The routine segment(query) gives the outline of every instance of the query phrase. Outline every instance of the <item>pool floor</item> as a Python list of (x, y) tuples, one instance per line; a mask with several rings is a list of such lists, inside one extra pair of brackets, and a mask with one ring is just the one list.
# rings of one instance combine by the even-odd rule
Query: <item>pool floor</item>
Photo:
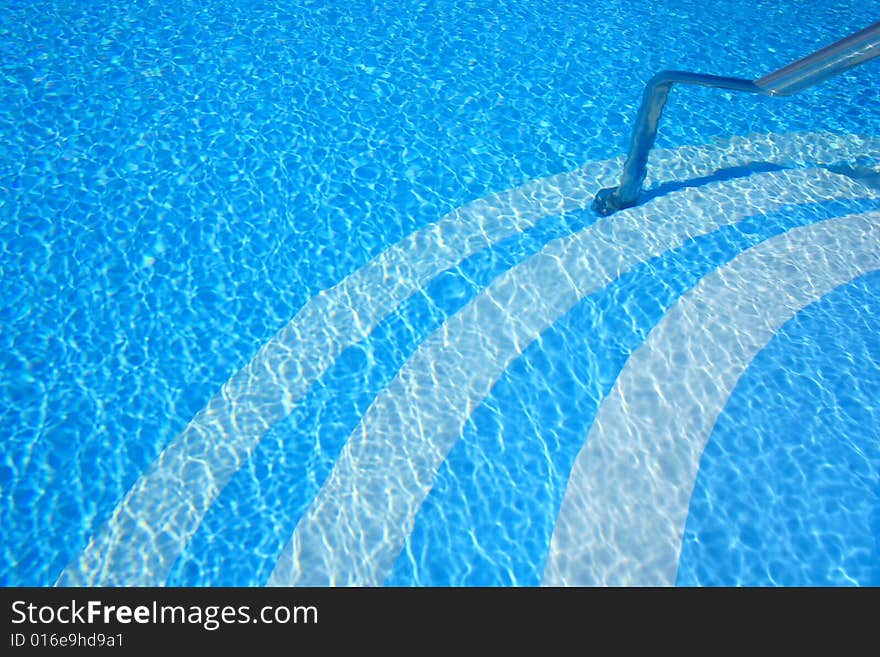
[(0, 525), (2, 586), (101, 585), (241, 586), (880, 585), (880, 113), (880, 66), (872, 62), (792, 99), (748, 98), (708, 89), (675, 89), (667, 106), (640, 204), (602, 219), (589, 208), (597, 190), (617, 183), (643, 83), (664, 67), (754, 78), (877, 20), (868, 7), (836, 0), (813, 3), (667, 0), (646, 6), (590, 1), (345, 3), (316, 0), (0, 2), (0, 342)]

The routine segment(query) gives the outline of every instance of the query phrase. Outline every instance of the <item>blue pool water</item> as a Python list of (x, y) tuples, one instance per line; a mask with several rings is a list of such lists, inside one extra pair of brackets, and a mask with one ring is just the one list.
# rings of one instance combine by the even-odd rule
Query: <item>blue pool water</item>
[[(879, 19), (876, 3), (665, 0), (659, 3), (514, 1), (356, 2), (257, 0), (0, 2), (0, 585), (91, 583), (251, 586), (278, 583), (429, 585), (536, 585), (548, 582), (569, 480), (636, 354), (707, 280), (745, 254), (810, 226), (880, 211), (880, 64), (874, 61), (792, 99), (756, 98), (697, 88), (675, 89), (664, 114), (647, 202), (632, 211), (634, 234), (621, 218), (599, 221), (583, 200), (616, 177), (629, 135), (644, 81), (664, 67), (754, 78)], [(664, 581), (681, 585), (880, 585), (880, 279), (868, 260), (858, 271), (795, 308), (745, 365), (711, 427), (694, 481), (681, 483), (686, 509), (674, 576)], [(554, 277), (535, 264), (545, 259), (575, 271), (612, 272), (563, 300), (585, 277)], [(577, 235), (589, 235), (564, 258), (547, 255)], [(663, 243), (661, 226), (681, 225), (681, 236)], [(353, 573), (360, 551), (377, 557)], [(791, 278), (809, 274), (793, 255)], [(534, 309), (558, 293), (552, 313)], [(712, 350), (683, 335), (687, 349)], [(397, 261), (384, 254), (405, 239)], [(716, 318), (719, 325), (737, 325), (733, 314)], [(239, 382), (226, 381), (256, 361)]]

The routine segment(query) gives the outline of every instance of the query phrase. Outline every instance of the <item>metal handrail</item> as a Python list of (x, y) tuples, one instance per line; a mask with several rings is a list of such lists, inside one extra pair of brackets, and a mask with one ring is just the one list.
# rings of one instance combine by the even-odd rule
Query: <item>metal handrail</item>
[(593, 209), (605, 217), (621, 209), (636, 205), (647, 171), (648, 155), (655, 141), (662, 112), (673, 84), (679, 83), (697, 85), (772, 96), (789, 96), (880, 56), (880, 21), (864, 29), (758, 79), (751, 80), (671, 70), (663, 71), (653, 76), (646, 84), (632, 136), (630, 148), (618, 187), (601, 189), (593, 201)]

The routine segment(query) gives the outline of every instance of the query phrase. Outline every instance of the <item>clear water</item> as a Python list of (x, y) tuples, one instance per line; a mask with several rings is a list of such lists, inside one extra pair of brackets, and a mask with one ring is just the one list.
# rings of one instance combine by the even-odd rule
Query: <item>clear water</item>
[[(313, 298), (351, 275), (398, 241), (472, 201), (623, 153), (644, 80), (665, 67), (753, 78), (878, 19), (877, 4), (843, 2), (571, 2), (400, 2), (166, 1), (0, 2), (0, 491), (0, 584), (53, 585), (110, 518), (128, 490), (236, 372)], [(569, 474), (599, 409), (629, 357), (688, 289), (739, 253), (796, 227), (880, 208), (875, 192), (880, 149), (845, 148), (832, 170), (848, 172), (866, 191), (836, 197), (817, 187), (808, 199), (771, 208), (758, 192), (737, 202), (754, 208), (740, 222), (697, 236), (638, 265), (576, 302), (509, 363), (456, 435), (382, 583), (397, 585), (539, 585)], [(808, 306), (783, 326), (744, 372), (712, 431), (694, 484), (676, 579), (677, 584), (880, 584), (880, 339), (877, 274), (867, 273)], [(444, 266), (342, 351), (243, 457), (157, 583), (188, 585), (262, 585), (268, 581), (288, 541), (330, 475), (348, 438), (416, 351), (500, 277), (554, 241), (595, 225), (589, 209), (554, 212)], [(678, 88), (665, 113), (657, 146), (670, 150), (745, 134), (762, 143), (796, 131), (880, 137), (880, 64), (874, 62), (788, 101)], [(776, 162), (702, 173), (686, 157), (656, 194), (683, 220), (696, 213), (701, 189), (815, 165), (810, 148)], [(383, 294), (371, 286), (350, 302), (356, 308)], [(335, 317), (313, 325), (317, 335), (333, 331)], [(133, 541), (134, 554), (155, 551), (154, 543)], [(494, 333), (488, 320), (472, 330)]]

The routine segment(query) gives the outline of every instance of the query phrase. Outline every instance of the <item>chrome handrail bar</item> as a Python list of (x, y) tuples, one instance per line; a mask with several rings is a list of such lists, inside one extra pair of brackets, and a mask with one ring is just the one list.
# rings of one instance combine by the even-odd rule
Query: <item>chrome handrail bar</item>
[(672, 70), (663, 71), (653, 76), (645, 86), (631, 141), (630, 148), (618, 186), (600, 190), (593, 202), (593, 209), (605, 217), (621, 209), (636, 205), (647, 171), (648, 155), (655, 141), (662, 112), (673, 84), (690, 84), (772, 96), (789, 96), (880, 56), (880, 21), (866, 28), (758, 79), (751, 80)]

